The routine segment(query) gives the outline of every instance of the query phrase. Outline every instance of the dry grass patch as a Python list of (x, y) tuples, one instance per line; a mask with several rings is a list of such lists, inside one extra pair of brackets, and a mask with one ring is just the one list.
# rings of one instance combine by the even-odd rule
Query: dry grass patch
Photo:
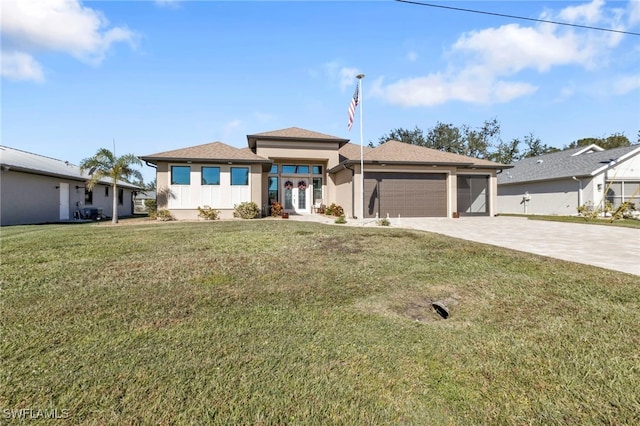
[[(68, 409), (72, 424), (434, 424), (634, 424), (640, 422), (640, 330), (640, 281), (638, 277), (415, 231), (329, 226), (291, 221), (257, 220), (150, 224), (11, 227), (1, 230), (0, 371), (0, 409)], [(428, 306), (436, 299), (449, 303), (451, 316), (444, 321)]]

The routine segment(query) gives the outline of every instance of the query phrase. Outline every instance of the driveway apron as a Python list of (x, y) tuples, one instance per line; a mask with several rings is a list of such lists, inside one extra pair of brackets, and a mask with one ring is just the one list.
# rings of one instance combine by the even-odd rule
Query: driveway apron
[(407, 228), (437, 233), (453, 237), (507, 248), (573, 262), (591, 265), (636, 275), (640, 275), (640, 229), (586, 224), (532, 220), (526, 218), (498, 216), (499, 217), (466, 217), (457, 219), (439, 218), (402, 218), (398, 224), (398, 219), (392, 219), (392, 225)]

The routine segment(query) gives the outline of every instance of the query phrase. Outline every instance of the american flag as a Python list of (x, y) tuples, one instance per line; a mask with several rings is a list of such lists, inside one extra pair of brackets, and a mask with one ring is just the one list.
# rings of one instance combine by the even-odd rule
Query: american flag
[(359, 86), (357, 85), (352, 99), (351, 100), (348, 111), (349, 118), (348, 125), (348, 130), (350, 130), (351, 129), (353, 124), (355, 111), (357, 106), (359, 103)]

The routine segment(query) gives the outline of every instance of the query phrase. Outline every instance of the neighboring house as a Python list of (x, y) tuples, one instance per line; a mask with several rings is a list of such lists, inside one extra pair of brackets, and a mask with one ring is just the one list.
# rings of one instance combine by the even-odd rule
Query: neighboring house
[(498, 204), (500, 213), (507, 213), (561, 215), (575, 215), (579, 206), (586, 205), (596, 208), (602, 207), (606, 200), (611, 202), (614, 208), (633, 197), (632, 203), (640, 204), (640, 145), (635, 145), (607, 150), (595, 145), (591, 145), (523, 159), (514, 164), (512, 169), (506, 170), (498, 175)]
[[(336, 204), (341, 205), (348, 216), (355, 217), (360, 215), (362, 203), (360, 159), (361, 147), (341, 138), (294, 127), (247, 136), (248, 147), (240, 149), (218, 142), (162, 152), (141, 157), (147, 164), (157, 168), (158, 209), (167, 208), (178, 219), (197, 219), (197, 208), (207, 206), (220, 210), (222, 217), (232, 217), (234, 205), (253, 200), (267, 214), (270, 205), (276, 201), (282, 204), (286, 212), (303, 214), (312, 212), (314, 206)], [(495, 215), (497, 211), (497, 171), (509, 167), (498, 163), (420, 147), (394, 141), (390, 141), (375, 148), (364, 148), (364, 217), (450, 217), (454, 215)]]
[(142, 191), (138, 191), (134, 196), (134, 213), (141, 214), (148, 213), (148, 208), (144, 201), (149, 200), (156, 200), (156, 191)]
[[(86, 188), (87, 174), (81, 174), (79, 167), (63, 161), (0, 145), (0, 225), (33, 224), (67, 221), (75, 217), (86, 208), (101, 209), (104, 215), (112, 216), (113, 193), (110, 179), (105, 179), (90, 191)], [(133, 194), (138, 188), (134, 185), (120, 181), (118, 185), (118, 215), (122, 217), (131, 215), (133, 211)]]

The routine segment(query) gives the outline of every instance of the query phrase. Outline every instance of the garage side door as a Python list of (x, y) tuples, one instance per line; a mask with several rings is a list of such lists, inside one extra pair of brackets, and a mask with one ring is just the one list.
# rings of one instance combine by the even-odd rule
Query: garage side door
[(379, 217), (395, 217), (399, 216), (404, 217), (447, 217), (447, 211), (446, 174), (416, 173), (365, 173), (365, 217), (375, 217), (377, 212)]

